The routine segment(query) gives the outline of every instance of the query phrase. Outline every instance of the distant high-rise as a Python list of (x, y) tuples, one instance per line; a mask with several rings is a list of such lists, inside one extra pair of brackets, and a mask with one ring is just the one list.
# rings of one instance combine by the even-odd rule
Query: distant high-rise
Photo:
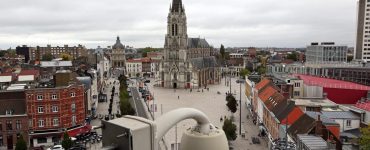
[(370, 0), (360, 0), (358, 1), (357, 30), (356, 41), (355, 56), (354, 58), (358, 60), (364, 60), (368, 62), (370, 62)]
[(321, 44), (317, 43), (311, 43), (311, 45), (307, 47), (305, 55), (306, 55), (306, 62), (309, 63), (336, 63), (347, 62), (347, 53), (348, 49), (347, 46), (343, 46), (335, 45), (335, 43), (333, 42), (322, 42)]

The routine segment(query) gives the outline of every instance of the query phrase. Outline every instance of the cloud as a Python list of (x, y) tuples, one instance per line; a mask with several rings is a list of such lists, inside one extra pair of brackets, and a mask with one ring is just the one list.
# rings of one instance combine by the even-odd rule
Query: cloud
[[(113, 45), (115, 41), (115, 36), (119, 35), (125, 45), (131, 45), (137, 47), (143, 47), (148, 46), (159, 47), (163, 46), (170, 0), (77, 0), (0, 0), (0, 48), (7, 48), (25, 44), (34, 46), (50, 44), (54, 45), (75, 44), (82, 44), (92, 48), (99, 45), (104, 46)], [(356, 2), (351, 0), (282, 0), (278, 1), (274, 0), (183, 0), (186, 9), (189, 37), (204, 37), (217, 48), (221, 43), (227, 46), (266, 46), (289, 47), (303, 47), (313, 41), (332, 41), (350, 46), (354, 46), (356, 23)]]

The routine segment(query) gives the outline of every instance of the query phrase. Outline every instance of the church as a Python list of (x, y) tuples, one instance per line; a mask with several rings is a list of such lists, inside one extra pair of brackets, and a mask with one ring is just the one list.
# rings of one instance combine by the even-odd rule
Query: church
[(219, 84), (221, 81), (220, 67), (215, 57), (213, 56), (214, 52), (213, 47), (209, 45), (205, 39), (197, 38), (188, 38), (187, 31), (187, 21), (184, 7), (181, 0), (173, 0), (167, 20), (167, 33), (165, 37), (165, 41), (162, 61), (161, 61), (158, 72), (156, 74), (156, 85), (166, 88), (205, 88), (211, 84)]

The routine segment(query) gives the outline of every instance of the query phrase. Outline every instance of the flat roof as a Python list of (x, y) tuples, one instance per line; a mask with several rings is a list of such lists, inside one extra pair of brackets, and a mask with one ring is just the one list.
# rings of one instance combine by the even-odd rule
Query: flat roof
[(308, 148), (312, 150), (316, 150), (327, 149), (328, 147), (328, 145), (326, 141), (324, 141), (324, 139), (320, 137), (316, 136), (308, 135), (304, 135), (300, 134), (298, 135), (297, 135), (300, 141), (305, 144)]
[(327, 88), (333, 88), (346, 89), (365, 90), (370, 90), (370, 86), (367, 86), (351, 82), (339, 80), (324, 78), (314, 76), (299, 74), (295, 74), (295, 76), (296, 76), (303, 80), (305, 84), (310, 85), (316, 85), (321, 86)]
[(12, 80), (12, 76), (0, 76), (0, 82), (5, 83), (3, 82), (7, 83), (5, 82), (11, 82)]
[(324, 106), (329, 107), (337, 106), (339, 105), (334, 102), (328, 99), (316, 98), (318, 99), (312, 98), (308, 98), (306, 99), (293, 99), (291, 100), (296, 102), (294, 103), (298, 106), (321, 106), (326, 107)]

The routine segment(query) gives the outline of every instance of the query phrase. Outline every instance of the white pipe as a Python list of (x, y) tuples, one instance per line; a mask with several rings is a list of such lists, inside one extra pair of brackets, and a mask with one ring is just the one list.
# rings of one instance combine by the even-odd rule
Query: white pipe
[(159, 140), (174, 126), (179, 122), (186, 119), (193, 119), (197, 121), (197, 126), (196, 130), (201, 133), (206, 134), (210, 133), (212, 130), (210, 129), (216, 129), (211, 124), (207, 116), (202, 112), (196, 109), (190, 108), (182, 108), (174, 110), (173, 110), (156, 119), (155, 123), (157, 126), (157, 130), (156, 139)]

